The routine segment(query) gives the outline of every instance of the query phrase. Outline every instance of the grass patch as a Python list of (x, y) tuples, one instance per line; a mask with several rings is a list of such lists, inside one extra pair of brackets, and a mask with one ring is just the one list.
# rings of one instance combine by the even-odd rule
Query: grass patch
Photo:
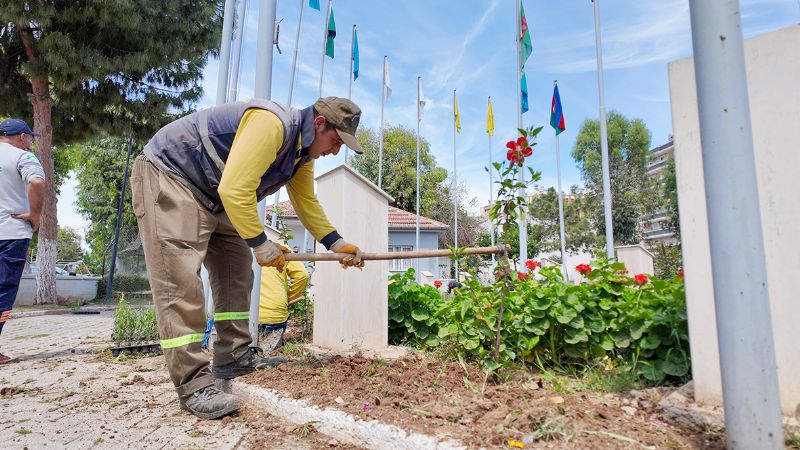
[(788, 429), (785, 429), (785, 445), (792, 449), (800, 449), (800, 435)]
[(25, 428), (21, 428), (16, 430), (15, 431), (15, 432), (21, 435), (27, 435), (32, 433), (33, 432), (29, 429)]
[(24, 336), (17, 336), (11, 339), (15, 340), (34, 339), (40, 338), (47, 337), (50, 335), (45, 333), (45, 334), (28, 335)]

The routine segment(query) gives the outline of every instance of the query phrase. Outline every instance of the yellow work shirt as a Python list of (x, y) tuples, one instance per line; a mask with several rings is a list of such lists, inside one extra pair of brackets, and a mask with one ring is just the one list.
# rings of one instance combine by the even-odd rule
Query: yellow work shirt
[[(218, 191), (224, 208), (234, 227), (242, 238), (246, 240), (255, 238), (263, 233), (263, 222), (258, 218), (256, 192), (262, 178), (276, 158), (278, 150), (282, 147), (284, 127), (279, 118), (273, 113), (266, 110), (256, 108), (247, 110), (241, 120), (222, 174)], [(298, 216), (305, 228), (319, 241), (335, 230), (328, 220), (314, 192), (314, 160), (303, 165), (286, 184), (289, 197)]]
[(308, 283), (309, 275), (301, 261), (288, 261), (283, 272), (279, 272), (275, 267), (262, 267), (259, 312), (258, 324), (275, 324), (285, 322), (288, 318), (288, 301), (298, 299), (303, 293)]

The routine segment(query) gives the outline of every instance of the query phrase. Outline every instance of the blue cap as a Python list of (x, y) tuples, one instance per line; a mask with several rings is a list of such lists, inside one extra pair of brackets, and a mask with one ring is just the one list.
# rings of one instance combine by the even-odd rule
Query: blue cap
[(34, 136), (40, 136), (40, 133), (34, 133), (30, 128), (25, 121), (18, 119), (11, 118), (0, 122), (0, 135), (11, 136), (23, 134), (26, 134)]

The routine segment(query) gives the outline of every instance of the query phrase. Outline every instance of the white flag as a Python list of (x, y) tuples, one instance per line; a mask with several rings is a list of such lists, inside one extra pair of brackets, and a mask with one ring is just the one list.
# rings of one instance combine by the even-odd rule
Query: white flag
[(388, 58), (384, 58), (384, 92), (385, 100), (389, 100), (391, 96), (392, 91), (390, 77), (389, 75)]
[(421, 77), (418, 77), (418, 121), (421, 120), (424, 114), (424, 108), (426, 103), (424, 95), (421, 81)]

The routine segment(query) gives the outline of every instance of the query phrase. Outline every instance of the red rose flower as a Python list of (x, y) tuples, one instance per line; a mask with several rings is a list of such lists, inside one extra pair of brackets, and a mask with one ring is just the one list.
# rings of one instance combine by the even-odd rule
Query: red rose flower
[(634, 279), (637, 285), (642, 285), (648, 282), (649, 280), (647, 276), (643, 274), (636, 274), (634, 278)]
[(525, 263), (526, 267), (530, 270), (535, 270), (537, 267), (541, 267), (541, 263), (537, 261), (531, 260), (527, 260)]
[(580, 264), (576, 266), (576, 271), (577, 271), (582, 274), (585, 275), (591, 274), (592, 270), (591, 266), (587, 264)]
[(442, 285), (442, 281), (440, 280), (435, 280), (433, 284), (435, 287), (440, 288)]
[(517, 280), (521, 280), (525, 279), (529, 277), (529, 274), (524, 272), (518, 272), (517, 276)]

